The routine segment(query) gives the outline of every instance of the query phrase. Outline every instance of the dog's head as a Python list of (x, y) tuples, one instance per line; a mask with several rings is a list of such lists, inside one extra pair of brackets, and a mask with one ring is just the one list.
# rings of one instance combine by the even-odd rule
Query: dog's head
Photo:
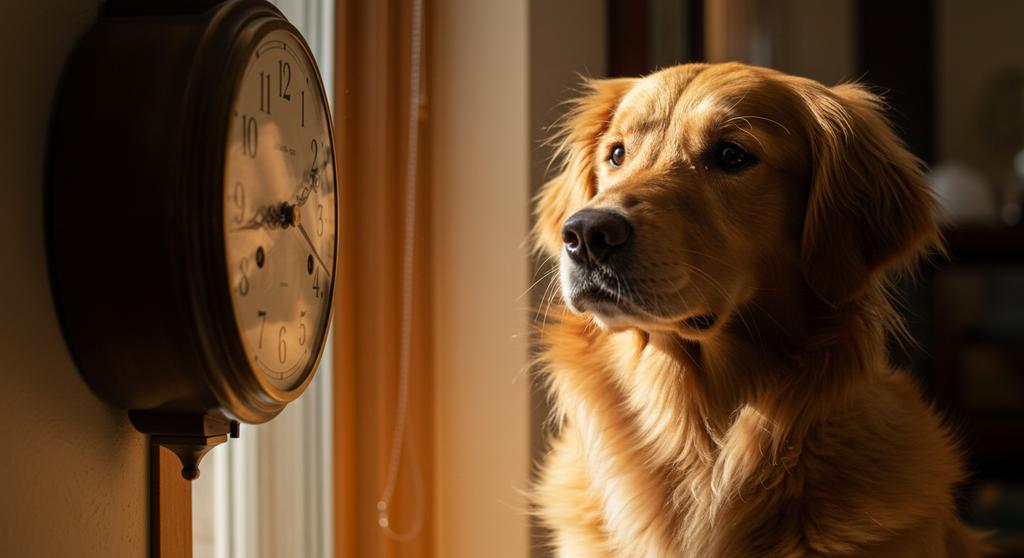
[(562, 171), (539, 193), (535, 239), (539, 249), (558, 257), (563, 298), (571, 311), (588, 314), (604, 327), (675, 331), (696, 339), (710, 334), (734, 312), (766, 293), (799, 290), (837, 307), (880, 287), (888, 272), (910, 264), (939, 237), (932, 217), (933, 201), (924, 182), (919, 161), (903, 146), (883, 117), (879, 98), (856, 84), (827, 88), (813, 81), (741, 64), (676, 66), (640, 79), (593, 80), (566, 118), (561, 139)]

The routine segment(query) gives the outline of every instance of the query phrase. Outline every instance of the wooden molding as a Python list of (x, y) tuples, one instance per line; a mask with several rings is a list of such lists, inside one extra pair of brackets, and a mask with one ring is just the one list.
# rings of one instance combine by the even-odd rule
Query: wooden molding
[(751, 14), (753, 10), (753, 0), (712, 0), (706, 2), (704, 15), (706, 60), (712, 63), (735, 61), (747, 61), (749, 57), (751, 34)]

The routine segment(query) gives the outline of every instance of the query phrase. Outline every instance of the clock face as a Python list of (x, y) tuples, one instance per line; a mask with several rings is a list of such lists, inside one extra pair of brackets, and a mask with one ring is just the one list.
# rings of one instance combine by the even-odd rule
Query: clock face
[(272, 386), (285, 392), (301, 385), (313, 366), (327, 331), (335, 262), (337, 212), (332, 140), (329, 127), (330, 114), (308, 52), (288, 31), (276, 30), (265, 35), (249, 59), (228, 116), (229, 127), (223, 187), (226, 266), (238, 332), (251, 367)]

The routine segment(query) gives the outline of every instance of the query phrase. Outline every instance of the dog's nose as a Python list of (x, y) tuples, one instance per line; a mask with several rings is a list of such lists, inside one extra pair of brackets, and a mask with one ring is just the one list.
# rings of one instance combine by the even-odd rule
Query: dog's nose
[(568, 254), (578, 263), (583, 264), (601, 262), (622, 248), (631, 236), (633, 227), (625, 217), (613, 211), (600, 209), (583, 209), (572, 215), (563, 226), (562, 237)]

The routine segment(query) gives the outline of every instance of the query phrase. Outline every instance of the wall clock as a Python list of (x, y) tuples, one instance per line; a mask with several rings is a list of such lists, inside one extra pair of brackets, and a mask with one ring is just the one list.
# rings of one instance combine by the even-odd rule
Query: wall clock
[(198, 461), (209, 446), (223, 441), (237, 422), (264, 423), (302, 393), (314, 376), (325, 343), (331, 312), (337, 248), (337, 191), (331, 116), (318, 68), (302, 36), (273, 5), (260, 0), (119, 2), (110, 0), (96, 25), (83, 37), (66, 65), (52, 118), (47, 201), (47, 238), (53, 293), (65, 339), (83, 378), (102, 399), (127, 410), (134, 426), (180, 456), (185, 478), (198, 477)]

